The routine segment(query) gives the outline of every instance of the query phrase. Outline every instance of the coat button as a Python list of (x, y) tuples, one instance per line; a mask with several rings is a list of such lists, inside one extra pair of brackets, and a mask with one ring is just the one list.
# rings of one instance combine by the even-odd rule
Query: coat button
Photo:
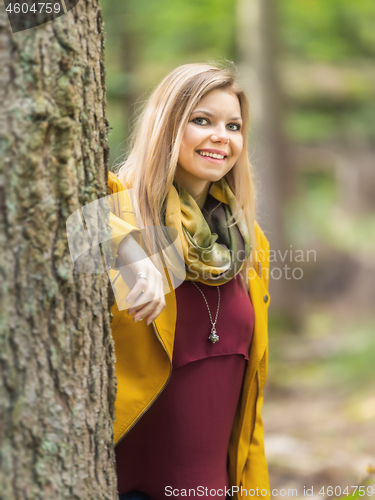
[(264, 302), (267, 303), (269, 298), (267, 294), (265, 295), (264, 296)]

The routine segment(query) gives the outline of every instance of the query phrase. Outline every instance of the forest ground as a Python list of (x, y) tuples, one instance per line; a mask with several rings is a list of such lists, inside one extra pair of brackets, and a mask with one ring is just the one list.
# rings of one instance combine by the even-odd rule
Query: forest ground
[[(271, 488), (279, 490), (274, 498), (304, 498), (304, 487), (313, 489), (313, 499), (336, 498), (343, 495), (345, 488), (361, 484), (367, 477), (375, 489), (375, 474), (369, 472), (368, 467), (375, 467), (375, 319), (372, 311), (367, 308), (361, 309), (356, 298), (356, 290), (337, 301), (313, 306), (306, 316), (304, 326), (300, 332), (270, 331), (270, 354), (269, 379), (266, 385), (263, 417), (265, 428), (265, 447), (270, 470)], [(340, 486), (332, 496), (320, 488), (329, 486)]]

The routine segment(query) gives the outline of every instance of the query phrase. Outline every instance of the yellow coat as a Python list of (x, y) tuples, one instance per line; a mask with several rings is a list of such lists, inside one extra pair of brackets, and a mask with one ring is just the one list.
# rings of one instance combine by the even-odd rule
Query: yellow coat
[[(257, 223), (255, 230), (258, 246), (256, 258), (257, 266), (249, 271), (249, 291), (255, 314), (255, 323), (248, 364), (246, 369), (240, 398), (231, 435), (228, 453), (229, 476), (230, 486), (238, 486), (240, 492), (234, 494), (234, 498), (246, 498), (246, 496), (270, 496), (268, 472), (264, 451), (261, 411), (263, 400), (263, 389), (266, 379), (268, 359), (268, 306), (270, 301), (268, 291), (269, 261), (269, 243)], [(114, 429), (114, 440), (116, 445), (150, 407), (167, 385), (172, 372), (173, 348), (177, 310), (175, 293), (172, 291), (165, 296), (166, 307), (151, 325), (147, 326), (145, 321), (135, 322), (126, 309), (119, 311), (116, 302), (112, 308), (113, 319), (112, 328), (115, 345), (116, 358), (117, 392)], [(118, 193), (117, 198), (110, 201), (111, 206), (110, 223), (112, 230), (114, 248), (130, 231), (135, 235), (138, 230), (130, 201), (119, 180), (110, 172), (109, 185), (110, 193)], [(118, 271), (110, 270), (111, 278), (117, 285), (122, 281)], [(253, 491), (241, 494), (241, 488)]]

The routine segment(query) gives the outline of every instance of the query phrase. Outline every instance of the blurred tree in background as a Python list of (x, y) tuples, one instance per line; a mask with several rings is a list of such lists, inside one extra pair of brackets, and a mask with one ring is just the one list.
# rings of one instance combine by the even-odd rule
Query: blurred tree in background
[(375, 51), (375, 3), (370, 0), (360, 0), (354, 3), (348, 0), (336, 0), (326, 3), (320, 0), (305, 0), (302, 7), (298, 0), (279, 2), (280, 13), (279, 24), (283, 42), (283, 52), (279, 65), (286, 104), (283, 122), (289, 141), (291, 174), (290, 183), (290, 197), (284, 208), (287, 220), (288, 236), (295, 244), (317, 248), (319, 258), (314, 270), (307, 271), (311, 278), (308, 285), (310, 296), (315, 292), (322, 300), (343, 294), (347, 290), (356, 288), (356, 293), (349, 293), (351, 304), (369, 311), (372, 307), (375, 290), (366, 276), (374, 276), (375, 221), (373, 211), (375, 207), (375, 177), (374, 160), (375, 138), (375, 69), (373, 62)]

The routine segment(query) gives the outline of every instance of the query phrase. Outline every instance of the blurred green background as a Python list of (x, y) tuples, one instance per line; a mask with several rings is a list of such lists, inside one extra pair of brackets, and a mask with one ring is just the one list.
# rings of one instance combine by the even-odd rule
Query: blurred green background
[(273, 488), (296, 488), (301, 498), (304, 486), (313, 487), (316, 496), (321, 486), (348, 486), (358, 484), (366, 478), (368, 465), (375, 465), (375, 67), (375, 0), (102, 0), (106, 36), (107, 96), (112, 170), (124, 158), (132, 118), (158, 81), (176, 66), (187, 62), (234, 61), (238, 68), (240, 81), (249, 93), (252, 115), (251, 156), (259, 186), (259, 220), (274, 250), (271, 265), (270, 344), (270, 369), (264, 412), (266, 447)]

